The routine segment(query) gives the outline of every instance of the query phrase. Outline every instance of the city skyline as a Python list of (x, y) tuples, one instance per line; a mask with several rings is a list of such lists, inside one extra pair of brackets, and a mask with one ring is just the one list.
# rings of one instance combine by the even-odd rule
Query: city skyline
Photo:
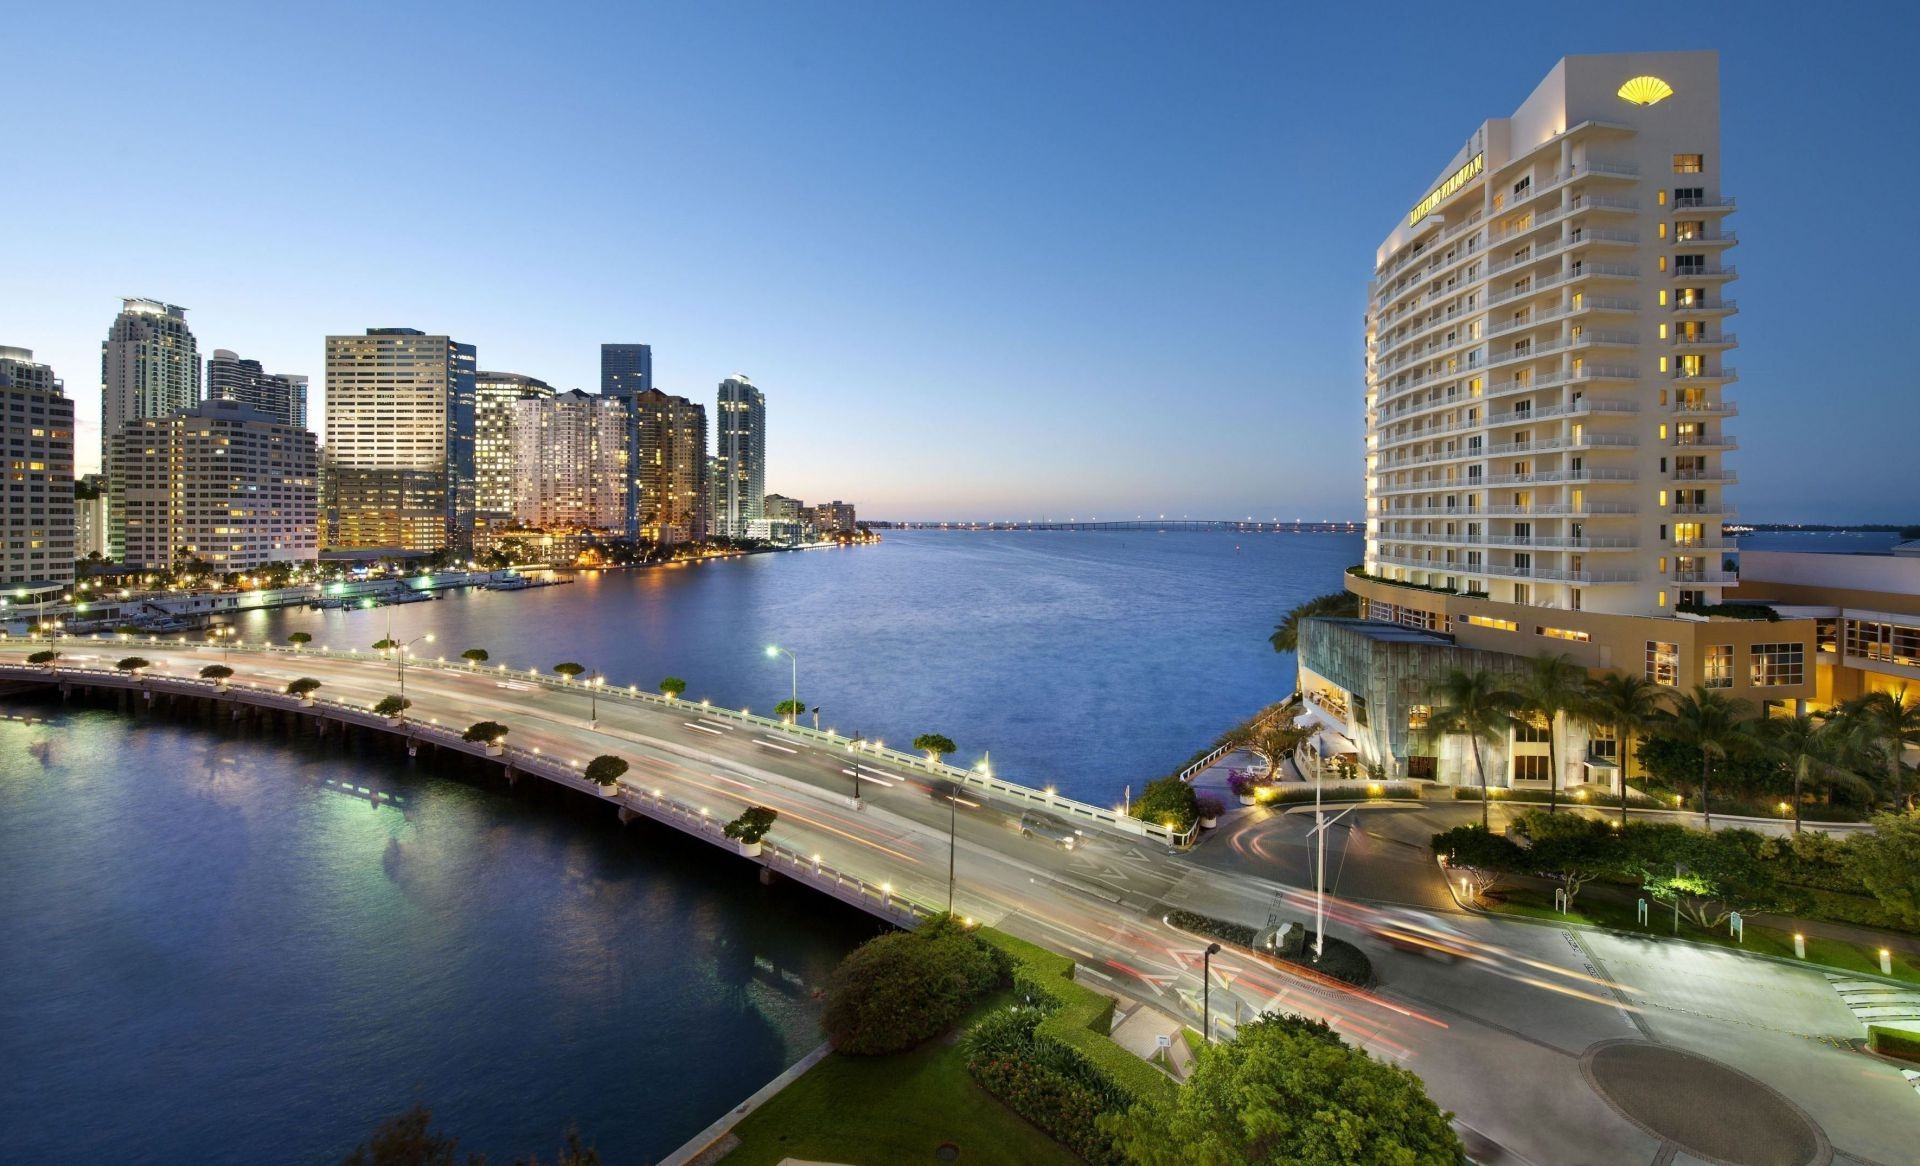
[[(1532, 20), (1502, 62), (1415, 85), (1421, 62), (1470, 44), (1467, 29), (1378, 33), (1348, 16), (1231, 10), (1092, 21), (1085, 11), (891, 15), (878, 20), (755, 9), (732, 21), (608, 12), (534, 33), (533, 83), (505, 97), (474, 96), (435, 62), (419, 80), (389, 80), (390, 49), (367, 47), (342, 15), (254, 14), (229, 26), (188, 7), (144, 51), (267, 35), (327, 62), (339, 85), (277, 89), (239, 107), (193, 78), (155, 78), (60, 13), (32, 12), (21, 28), (42, 51), (23, 65), (25, 84), (46, 72), (51, 113), (22, 128), (22, 148), (71, 181), (16, 192), (27, 278), (0, 295), (7, 343), (30, 348), (65, 379), (78, 404), (82, 469), (100, 443), (91, 383), (102, 323), (122, 293), (186, 305), (203, 353), (224, 347), (313, 380), (312, 416), (321, 415), (323, 336), (403, 323), (475, 342), (488, 365), (591, 391), (601, 344), (627, 339), (655, 346), (659, 388), (696, 399), (734, 367), (779, 387), (784, 419), (768, 450), (785, 493), (858, 497), (877, 518), (1025, 517), (1034, 514), (1354, 517), (1360, 511), (1362, 374), (1353, 355), (1379, 223), (1417, 200), (1460, 127), (1521, 100), (1535, 62), (1571, 53), (1715, 47), (1722, 53), (1728, 186), (1743, 200), (1735, 226), (1765, 241), (1744, 257), (1742, 491), (1749, 519), (1900, 521), (1898, 424), (1858, 426), (1850, 444), (1862, 473), (1828, 484), (1794, 473), (1806, 430), (1783, 404), (1832, 380), (1866, 415), (1899, 418), (1904, 401), (1870, 371), (1891, 364), (1894, 262), (1859, 272), (1852, 297), (1824, 296), (1826, 189), (1818, 169), (1780, 158), (1778, 141), (1820, 141), (1823, 153), (1866, 155), (1896, 130), (1914, 99), (1897, 87), (1892, 46), (1812, 23), (1791, 38), (1734, 26), (1687, 38), (1644, 7), (1598, 31), (1569, 13)], [(523, 151), (534, 170), (573, 175), (595, 138), (624, 137), (629, 161), (594, 155), (607, 180), (504, 186), (395, 178), (364, 194), (349, 167), (312, 168), (326, 140), (372, 121), (435, 125), (487, 155)], [(187, 138), (203, 150), (229, 143), (306, 179), (239, 202), (176, 150), (104, 137), (121, 105), (172, 101)], [(1120, 394), (1148, 403), (1163, 394), (1212, 395), (1237, 424), (1194, 428), (1172, 449), (1155, 409), (1106, 407)], [(99, 160), (109, 148), (150, 171), (175, 213), (165, 221), (125, 221), (126, 189)], [(603, 54), (637, 36), (658, 50), (650, 84), (589, 79)], [(724, 53), (764, 78), (750, 91), (686, 95)], [(448, 29), (467, 50), (496, 46), (523, 31), (481, 11)], [(940, 476), (924, 474), (917, 436), (927, 426), (955, 451)], [(1914, 159), (1878, 151), (1894, 187), (1913, 176)], [(1773, 78), (1820, 74), (1819, 102)], [(851, 461), (840, 446), (850, 430), (881, 437)], [(1360, 61), (1390, 85), (1352, 85), (1343, 70)], [(343, 248), (367, 238), (389, 244), (342, 266)], [(1816, 337), (1859, 336), (1835, 361)], [(399, 14), (395, 43), (433, 19)], [(514, 280), (470, 279), (474, 258)], [(242, 250), (272, 260), (242, 268), (225, 261)], [(730, 169), (755, 172), (753, 183), (714, 182)], [(622, 177), (649, 170), (643, 194)], [(844, 52), (860, 69), (826, 68)], [(1070, 45), (1079, 63), (1053, 71)]]

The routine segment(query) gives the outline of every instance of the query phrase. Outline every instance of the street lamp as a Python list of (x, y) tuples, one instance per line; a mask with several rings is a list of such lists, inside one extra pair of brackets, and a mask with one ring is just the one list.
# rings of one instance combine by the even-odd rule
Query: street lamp
[(1203, 1041), (1210, 1043), (1213, 1039), (1212, 1032), (1210, 1008), (1210, 957), (1221, 950), (1221, 945), (1213, 941), (1203, 952)]
[(769, 645), (766, 650), (768, 658), (776, 658), (780, 655), (788, 656), (791, 666), (790, 708), (798, 705), (797, 694), (797, 658), (790, 650), (774, 645)]
[(405, 701), (405, 665), (406, 655), (413, 644), (423, 641), (431, 642), (435, 639), (433, 633), (427, 633), (396, 645), (397, 672), (401, 699)]
[(221, 642), (223, 651), (222, 664), (230, 663), (230, 648), (232, 637), (237, 634), (237, 629), (228, 624), (217, 624), (210, 631), (210, 635)]
[(949, 891), (947, 905), (947, 911), (950, 916), (953, 910), (956, 881), (957, 830), (957, 808), (963, 801), (971, 808), (977, 808), (980, 804), (960, 798), (957, 784), (948, 783), (943, 796), (949, 801), (950, 811), (949, 834)]
[(589, 729), (597, 728), (597, 692), (604, 680), (603, 674), (596, 673), (588, 685), (590, 696), (590, 712)]
[(1316, 964), (1324, 954), (1324, 908), (1327, 829), (1355, 808), (1350, 806), (1329, 820), (1325, 815), (1321, 800), (1322, 784), (1316, 779), (1315, 820), (1316, 824), (1309, 836), (1318, 835), (1318, 859), (1316, 865), (1315, 915), (1316, 919), (1314, 957)]

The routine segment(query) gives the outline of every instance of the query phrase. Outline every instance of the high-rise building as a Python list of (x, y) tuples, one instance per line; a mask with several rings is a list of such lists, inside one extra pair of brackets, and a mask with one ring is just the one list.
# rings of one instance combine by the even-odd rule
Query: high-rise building
[(610, 343), (601, 345), (601, 395), (620, 396), (646, 392), (653, 389), (651, 345), (634, 343)]
[(703, 405), (653, 389), (628, 396), (635, 454), (632, 469), (634, 520), (629, 529), (632, 536), (664, 545), (705, 539), (707, 532), (707, 417)]
[(475, 512), (477, 520), (500, 520), (510, 517), (514, 510), (513, 414), (512, 403), (517, 400), (552, 398), (556, 392), (549, 384), (536, 378), (517, 373), (482, 370), (476, 374), (475, 439)]
[(325, 426), (328, 467), (329, 546), (362, 548), (389, 547), (410, 551), (465, 550), (470, 546), (474, 508), (475, 348), (444, 335), (431, 335), (409, 328), (371, 328), (363, 335), (327, 336)]
[[(101, 467), (111, 477), (110, 453), (115, 433), (126, 423), (150, 417), (163, 417), (198, 404), (201, 399), (201, 364), (195, 338), (185, 322), (185, 308), (149, 299), (127, 297), (102, 346), (101, 385)], [(110, 553), (118, 559), (122, 546), (119, 516), (110, 513)]]
[(547, 398), (524, 398), (511, 402), (514, 499), (513, 516), (521, 523), (543, 529), (587, 529), (625, 533), (630, 475), (627, 460), (628, 409), (624, 398), (585, 393), (576, 389)]
[(1730, 543), (1719, 533), (1732, 473), (1722, 458), (1736, 444), (1722, 426), (1734, 410), (1722, 392), (1736, 377), (1723, 358), (1736, 342), (1725, 326), (1735, 307), (1722, 293), (1736, 271), (1724, 259), (1736, 238), (1722, 226), (1734, 203), (1720, 191), (1717, 56), (1709, 51), (1565, 57), (1512, 116), (1489, 120), (1474, 130), (1378, 250), (1367, 323), (1367, 569), (1370, 576), (1530, 607), (1653, 615), (1715, 602), (1734, 577)]
[(238, 353), (225, 349), (215, 349), (206, 366), (206, 394), (208, 398), (239, 401), (283, 424), (304, 428), (307, 423), (307, 393), (309, 381), (303, 374), (267, 374), (257, 360), (239, 358)]
[(76, 477), (74, 488), (74, 556), (77, 561), (97, 556), (102, 559), (109, 558), (109, 491), (106, 478), (100, 474), (87, 474)]
[(1736, 581), (1735, 543), (1723, 533), (1735, 473), (1726, 467), (1730, 348), (1731, 200), (1720, 191), (1718, 58), (1711, 51), (1565, 57), (1512, 115), (1481, 123), (1427, 185), (1376, 253), (1366, 325), (1365, 565), (1346, 577), (1361, 618), (1305, 620), (1300, 634), (1299, 679), (1308, 718), (1329, 727), (1333, 749), (1384, 775), (1542, 789), (1584, 782), (1619, 789), (1623, 743), (1579, 722), (1519, 724), (1476, 754), (1458, 737), (1425, 733), (1433, 684), (1452, 670), (1520, 673), (1531, 657), (1556, 656), (1591, 672), (1627, 672), (1676, 691), (1702, 686), (1761, 707), (1801, 707), (1816, 694), (1815, 619), (1731, 619), (1720, 598)]
[(115, 507), (125, 514), (126, 543), (125, 564), (163, 570), (200, 560), (219, 573), (246, 571), (276, 562), (312, 561), (318, 554), (318, 453), (315, 435), (303, 426), (289, 425), (240, 401), (210, 399), (195, 408), (131, 423), (117, 432), (114, 454), (119, 471), (108, 483)]
[(765, 396), (745, 375), (735, 374), (719, 384), (715, 427), (716, 492), (712, 502), (716, 520), (713, 533), (733, 538), (745, 538), (750, 524), (763, 518), (766, 459)]
[(813, 524), (819, 532), (852, 534), (857, 532), (857, 518), (854, 504), (835, 500), (830, 502), (817, 504), (811, 511)]
[(0, 448), (4, 449), (7, 471), (0, 485), (0, 499), (5, 503), (0, 520), (0, 582), (12, 588), (52, 588), (73, 582), (75, 557), (73, 502), (74, 464), (74, 408), (50, 366), (32, 361), (31, 349), (0, 346)]

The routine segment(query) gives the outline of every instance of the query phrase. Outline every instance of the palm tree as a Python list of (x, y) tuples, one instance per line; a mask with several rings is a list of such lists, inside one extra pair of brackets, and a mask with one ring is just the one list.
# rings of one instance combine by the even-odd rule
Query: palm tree
[(1692, 693), (1679, 696), (1673, 701), (1673, 707), (1657, 718), (1658, 731), (1672, 740), (1700, 750), (1701, 756), (1701, 789), (1703, 820), (1707, 830), (1711, 831), (1710, 782), (1713, 759), (1726, 756), (1729, 745), (1743, 732), (1751, 706), (1747, 702), (1727, 697), (1719, 691), (1697, 686)]
[(1557, 812), (1557, 789), (1560, 775), (1557, 743), (1561, 718), (1578, 712), (1585, 696), (1585, 672), (1562, 655), (1535, 658), (1530, 661), (1529, 668), (1516, 684), (1516, 693), (1521, 710), (1546, 721), (1548, 730), (1549, 760), (1549, 814)]
[(1874, 691), (1848, 701), (1842, 707), (1843, 714), (1855, 722), (1860, 732), (1876, 741), (1884, 750), (1894, 800), (1903, 807), (1906, 801), (1904, 790), (1902, 756), (1907, 745), (1920, 745), (1920, 700), (1909, 702), (1905, 685), (1894, 691)]
[(1300, 626), (1305, 619), (1315, 617), (1355, 617), (1358, 613), (1358, 597), (1352, 593), (1343, 591), (1313, 598), (1298, 605), (1289, 611), (1271, 635), (1269, 641), (1275, 652), (1297, 651)]
[(1627, 788), (1634, 737), (1644, 732), (1659, 711), (1666, 690), (1644, 676), (1624, 673), (1611, 673), (1590, 682), (1584, 715), (1590, 723), (1610, 727), (1615, 734), (1616, 762), (1619, 770), (1621, 826), (1624, 830), (1627, 823)]
[(1482, 742), (1496, 742), (1504, 738), (1512, 726), (1518, 699), (1500, 678), (1483, 670), (1470, 671), (1455, 669), (1430, 688), (1431, 709), (1427, 732), (1444, 736), (1463, 735), (1469, 738), (1482, 797), (1482, 828), (1490, 828), (1490, 799), (1482, 749)]
[(1763, 725), (1769, 751), (1791, 770), (1793, 777), (1793, 801), (1794, 833), (1801, 831), (1801, 803), (1804, 782), (1816, 773), (1825, 778), (1840, 772), (1834, 761), (1841, 746), (1844, 727), (1835, 721), (1821, 719), (1802, 713), (1793, 716), (1769, 719)]

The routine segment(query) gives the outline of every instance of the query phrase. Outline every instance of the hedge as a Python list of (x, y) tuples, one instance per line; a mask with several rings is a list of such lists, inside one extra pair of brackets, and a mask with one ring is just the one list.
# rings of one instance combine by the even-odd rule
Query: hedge
[(910, 1048), (951, 1028), (981, 995), (1006, 981), (1008, 957), (944, 916), (936, 916), (913, 931), (886, 934), (869, 941), (848, 954), (834, 970), (828, 982), (822, 1026), (837, 1052), (861, 1055), (882, 1055)]
[[(1360, 949), (1345, 941), (1330, 937), (1325, 942), (1321, 960), (1317, 964), (1307, 955), (1294, 959), (1276, 952), (1261, 952), (1287, 963), (1306, 968), (1359, 987), (1371, 986), (1374, 979), (1370, 960)], [(1255, 950), (1256, 928), (1185, 910), (1172, 910), (1165, 915), (1166, 923), (1183, 930), (1213, 937), (1246, 949)], [(1306, 943), (1310, 948), (1313, 941), (1313, 933), (1307, 932)]]
[(991, 928), (980, 928), (980, 936), (1001, 950), (1015, 963), (1014, 973), (1016, 990), (1043, 992), (1059, 1004), (1036, 1027), (1035, 1036), (1054, 1039), (1081, 1054), (1125, 1093), (1136, 1098), (1150, 1098), (1170, 1093), (1174, 1086), (1169, 1078), (1110, 1039), (1114, 1000), (1073, 982), (1074, 961)]
[[(1420, 795), (1418, 788), (1406, 782), (1383, 782), (1363, 786), (1347, 784), (1323, 788), (1319, 799), (1329, 803), (1386, 799), (1418, 799)], [(1287, 804), (1308, 803), (1316, 800), (1315, 788), (1311, 783), (1303, 787), (1291, 786), (1276, 789), (1266, 800), (1271, 803)]]
[(1252, 948), (1257, 935), (1256, 928), (1185, 910), (1174, 910), (1167, 913), (1166, 922), (1183, 930), (1211, 936), (1244, 947)]
[(1903, 1059), (1920, 1061), (1920, 1032), (1909, 1028), (1900, 1028), (1868, 1023), (1869, 1045), (1874, 1051)]
[(1049, 1013), (1048, 1007), (1016, 1006), (985, 1017), (968, 1032), (963, 1042), (968, 1070), (983, 1087), (1023, 1117), (1091, 1163), (1122, 1166), (1109, 1138), (1099, 1131), (1099, 1117), (1126, 1109), (1133, 1101), (1082, 1054), (1054, 1039), (1035, 1037), (1036, 1030)]

